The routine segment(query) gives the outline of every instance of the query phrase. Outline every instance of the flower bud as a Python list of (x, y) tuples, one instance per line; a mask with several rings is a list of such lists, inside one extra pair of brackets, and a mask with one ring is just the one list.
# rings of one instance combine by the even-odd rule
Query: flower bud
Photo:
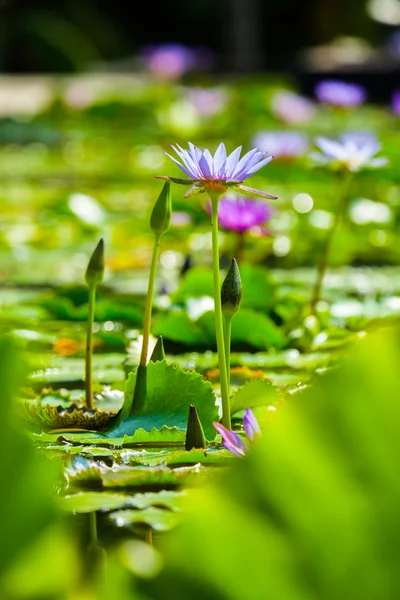
[(242, 288), (239, 270), (236, 260), (233, 257), (231, 266), (226, 276), (221, 288), (221, 301), (223, 314), (227, 317), (232, 317), (236, 315), (239, 310), (242, 296)]
[(162, 336), (159, 336), (155, 345), (152, 353), (150, 358), (150, 362), (152, 362), (161, 361), (165, 359), (165, 354)]
[(185, 444), (185, 449), (189, 451), (194, 448), (199, 449), (206, 448), (206, 441), (203, 429), (196, 409), (194, 405), (190, 405), (189, 410), (189, 414), (188, 421)]
[(104, 274), (104, 242), (103, 238), (101, 238), (92, 255), (89, 262), (85, 275), (85, 281), (89, 287), (96, 286), (102, 282)]
[(150, 226), (157, 238), (161, 237), (169, 228), (171, 219), (172, 209), (170, 186), (170, 182), (166, 181), (157, 200), (152, 212), (150, 222)]

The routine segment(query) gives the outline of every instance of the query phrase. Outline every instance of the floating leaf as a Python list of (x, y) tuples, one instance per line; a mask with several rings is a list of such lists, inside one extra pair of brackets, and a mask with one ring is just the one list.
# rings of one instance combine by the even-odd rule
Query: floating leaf
[(281, 399), (276, 390), (269, 382), (255, 380), (247, 383), (232, 396), (231, 403), (231, 408), (232, 414), (248, 408), (253, 408), (262, 405), (274, 405)]
[(160, 429), (164, 427), (176, 427), (184, 431), (186, 431), (188, 410), (191, 404), (196, 406), (206, 437), (211, 440), (215, 437), (215, 430), (211, 423), (218, 418), (218, 411), (212, 386), (200, 375), (193, 371), (183, 371), (179, 366), (168, 364), (165, 360), (154, 363), (150, 362), (147, 367), (147, 394), (145, 402), (140, 409), (140, 413), (135, 414), (135, 406), (132, 405), (133, 395), (136, 379), (136, 373), (131, 373), (126, 384), (126, 402), (123, 409), (121, 422), (107, 433), (111, 437), (121, 437), (125, 435), (131, 435), (139, 428), (149, 432), (155, 428)]
[(126, 527), (130, 528), (135, 525), (145, 525), (150, 526), (153, 530), (162, 532), (169, 531), (175, 527), (179, 523), (180, 519), (177, 513), (168, 510), (164, 510), (155, 507), (151, 507), (141, 510), (131, 510), (133, 509), (120, 510), (112, 513), (109, 517), (110, 521), (117, 527)]
[(115, 494), (102, 492), (79, 492), (79, 493), (63, 496), (59, 496), (56, 498), (58, 506), (65, 511), (77, 513), (89, 513), (100, 510), (103, 511), (109, 511), (129, 505), (130, 495)]

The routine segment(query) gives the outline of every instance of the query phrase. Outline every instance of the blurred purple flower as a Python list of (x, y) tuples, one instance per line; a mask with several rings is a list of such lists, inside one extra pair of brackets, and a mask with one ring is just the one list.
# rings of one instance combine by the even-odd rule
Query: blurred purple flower
[[(243, 198), (237, 197), (233, 198), (228, 196), (220, 199), (218, 210), (218, 221), (222, 228), (240, 233), (246, 232), (252, 228), (263, 224), (269, 220), (273, 215), (273, 211), (269, 205), (263, 202), (253, 200), (252, 198)], [(211, 204), (207, 204), (207, 210), (211, 215)]]
[[(223, 425), (219, 423), (213, 422), (213, 425), (217, 431), (222, 437), (222, 442), (225, 448), (235, 455), (235, 456), (242, 457), (246, 454), (248, 447), (243, 441), (242, 439), (236, 432), (229, 430)], [(253, 413), (250, 408), (247, 408), (244, 417), (243, 422), (245, 434), (248, 441), (252, 442), (262, 434), (258, 423)]]
[(275, 93), (271, 101), (271, 108), (275, 116), (285, 123), (292, 124), (299, 124), (307, 122), (312, 118), (315, 112), (315, 106), (312, 101), (293, 92), (283, 90)]
[(197, 113), (202, 116), (211, 117), (221, 112), (226, 105), (228, 100), (227, 92), (221, 88), (205, 88), (193, 87), (188, 90), (188, 97), (189, 101), (194, 107)]
[(188, 71), (194, 68), (196, 64), (196, 52), (190, 48), (181, 44), (175, 43), (166, 43), (168, 44), (151, 45), (147, 46), (142, 49), (141, 56), (145, 67), (156, 77), (160, 79), (173, 81), (178, 79)]
[(366, 92), (364, 87), (360, 85), (336, 80), (326, 80), (318, 83), (315, 88), (315, 94), (320, 102), (346, 108), (355, 107), (365, 102), (366, 98)]
[(383, 157), (375, 157), (375, 154), (381, 149), (381, 145), (372, 134), (365, 132), (345, 133), (337, 142), (324, 137), (316, 137), (316, 145), (323, 153), (313, 153), (312, 157), (319, 162), (347, 168), (349, 171), (356, 172), (366, 167), (373, 168), (377, 168), (387, 164), (387, 159)]
[(251, 150), (239, 160), (242, 148), (240, 145), (228, 157), (224, 143), (220, 143), (213, 157), (208, 149), (201, 150), (189, 142), (189, 150), (184, 150), (178, 145), (172, 147), (181, 160), (182, 163), (167, 153), (166, 154), (190, 179), (177, 178), (166, 176), (157, 176), (155, 177), (183, 185), (192, 185), (184, 197), (188, 197), (209, 191), (223, 195), (230, 188), (240, 193), (250, 196), (254, 196), (272, 199), (276, 199), (276, 197), (259, 190), (242, 185), (242, 182), (271, 161), (274, 156), (267, 156), (268, 152), (261, 152), (256, 149)]
[(303, 156), (309, 147), (309, 141), (307, 136), (303, 133), (292, 131), (271, 131), (269, 132), (259, 132), (253, 139), (253, 145), (262, 150), (268, 147), (276, 159), (288, 159)]
[(397, 90), (396, 89), (392, 95), (391, 103), (393, 112), (397, 115), (400, 116), (400, 89)]
[(243, 423), (244, 429), (246, 436), (249, 441), (253, 441), (256, 437), (261, 435), (261, 430), (259, 425), (251, 409), (247, 408), (243, 419)]

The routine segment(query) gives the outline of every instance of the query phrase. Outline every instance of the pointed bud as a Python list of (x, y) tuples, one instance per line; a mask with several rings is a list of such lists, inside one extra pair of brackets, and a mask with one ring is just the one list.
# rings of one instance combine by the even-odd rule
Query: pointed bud
[(164, 349), (163, 340), (162, 336), (159, 336), (152, 353), (150, 358), (150, 362), (162, 361), (166, 358)]
[(160, 237), (169, 229), (172, 211), (171, 195), (170, 190), (170, 182), (166, 181), (151, 214), (150, 226), (156, 237)]
[(231, 266), (222, 285), (221, 292), (222, 313), (227, 317), (232, 317), (236, 315), (239, 310), (242, 296), (242, 288), (239, 270), (236, 260), (233, 257)]
[(89, 262), (85, 275), (85, 281), (89, 287), (97, 285), (102, 282), (104, 274), (104, 242), (103, 238), (101, 238), (92, 255)]
[(206, 441), (203, 429), (196, 409), (194, 405), (190, 405), (189, 410), (189, 414), (188, 421), (185, 444), (185, 449), (189, 451), (194, 448), (199, 449), (206, 448)]

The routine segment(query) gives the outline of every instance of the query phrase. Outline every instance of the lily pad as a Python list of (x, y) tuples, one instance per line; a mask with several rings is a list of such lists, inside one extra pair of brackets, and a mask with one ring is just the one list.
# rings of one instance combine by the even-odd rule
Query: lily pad
[(120, 423), (108, 432), (109, 437), (121, 437), (125, 435), (133, 435), (139, 428), (149, 432), (155, 428), (159, 430), (166, 426), (186, 430), (189, 408), (192, 404), (196, 406), (207, 439), (212, 440), (215, 436), (215, 431), (212, 422), (218, 419), (218, 410), (212, 386), (200, 375), (193, 371), (184, 371), (178, 366), (169, 364), (165, 360), (154, 363), (150, 362), (147, 367), (147, 391), (146, 398), (139, 412), (135, 415), (135, 408), (132, 404), (136, 378), (136, 373), (131, 373), (126, 384), (125, 393), (125, 400)]
[(132, 528), (136, 525), (146, 525), (155, 531), (164, 532), (169, 531), (178, 525), (180, 518), (178, 514), (174, 512), (154, 507), (150, 507), (145, 509), (139, 510), (128, 509), (116, 511), (109, 515), (108, 517), (113, 524), (118, 527)]
[(275, 388), (268, 381), (258, 381), (254, 380), (247, 383), (242, 387), (232, 396), (231, 403), (231, 408), (232, 414), (248, 408), (253, 408), (262, 405), (273, 405), (279, 402), (281, 398)]

